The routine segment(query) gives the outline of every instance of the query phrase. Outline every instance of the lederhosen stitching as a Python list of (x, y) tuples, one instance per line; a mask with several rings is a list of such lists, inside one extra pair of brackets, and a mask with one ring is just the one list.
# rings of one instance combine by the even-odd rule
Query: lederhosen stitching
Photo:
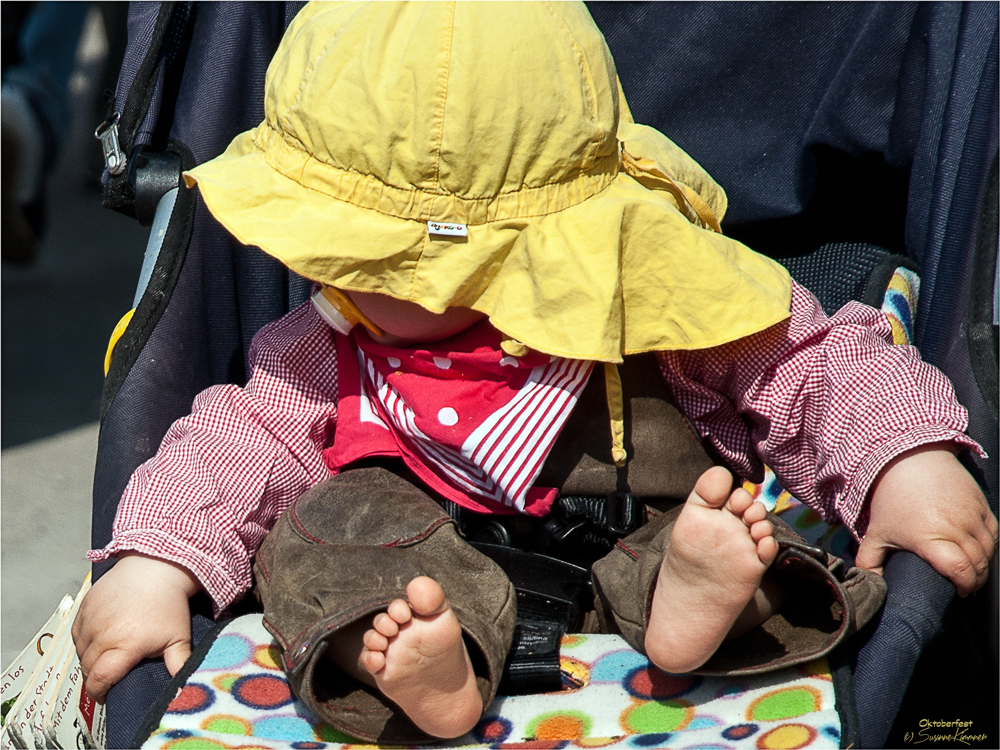
[(289, 519), (289, 523), (296, 532), (301, 536), (317, 544), (324, 545), (328, 544), (327, 542), (310, 534), (307, 530), (303, 522), (299, 518), (294, 504), (289, 509), (287, 513)]
[(257, 555), (255, 562), (263, 575), (264, 578), (269, 584), (271, 580), (271, 575), (269, 571), (261, 559), (261, 555)]
[(262, 622), (270, 633), (280, 642), (283, 649), (287, 652), (288, 641), (282, 636), (268, 619), (265, 614), (262, 618)]
[[(357, 607), (352, 614), (345, 615), (335, 621), (328, 622), (323, 630), (328, 633), (331, 629), (338, 628), (348, 622), (364, 615), (364, 611), (362, 614), (354, 614), (360, 609), (364, 609), (370, 612), (375, 610), (368, 607)], [(292, 640), (286, 643), (297, 643), (302, 637), (312, 626), (312, 624), (302, 629)], [(384, 605), (387, 606), (394, 599), (385, 599), (369, 603), (380, 606)], [(302, 660), (300, 657), (287, 663), (287, 667), (292, 668)], [(265, 622), (267, 621), (265, 616)]]
[(625, 553), (632, 558), (637, 561), (640, 559), (640, 554), (625, 545), (621, 539), (616, 543), (615, 547), (621, 549)]
[(436, 521), (421, 533), (406, 539), (398, 539), (389, 543), (378, 545), (384, 548), (388, 548), (407, 545), (412, 543), (416, 543), (428, 537), (439, 528), (446, 524), (454, 524), (455, 522), (450, 518), (445, 517)]

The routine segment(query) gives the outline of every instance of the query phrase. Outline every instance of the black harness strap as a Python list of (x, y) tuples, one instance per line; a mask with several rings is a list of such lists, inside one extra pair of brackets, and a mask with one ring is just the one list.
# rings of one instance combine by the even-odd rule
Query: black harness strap
[[(149, 45), (123, 103), (110, 100), (108, 117), (95, 134), (104, 141), (114, 131), (116, 149), (105, 146), (108, 178), (103, 190), (103, 206), (137, 219), (136, 209), (136, 171), (149, 163), (137, 157), (144, 147), (138, 142), (140, 133), (144, 128), (151, 129), (154, 140), (153, 151), (165, 149), (167, 134), (173, 119), (174, 102), (182, 73), (193, 19), (194, 4), (189, 2), (162, 2), (158, 10)], [(160, 115), (155, 123), (147, 123), (152, 108)], [(113, 165), (108, 160), (108, 150), (117, 150)], [(154, 109), (153, 102), (158, 96), (159, 104)]]
[(562, 686), (559, 652), (562, 635), (579, 629), (587, 612), (593, 608), (593, 592), (590, 569), (592, 563), (607, 554), (618, 540), (641, 527), (647, 520), (645, 502), (630, 493), (614, 493), (605, 497), (559, 497), (547, 517), (485, 515), (472, 512), (448, 500), (438, 500), (472, 545), (499, 565), (514, 586), (517, 598), (517, 620), (513, 642), (500, 684), (500, 692), (511, 695), (559, 690)]

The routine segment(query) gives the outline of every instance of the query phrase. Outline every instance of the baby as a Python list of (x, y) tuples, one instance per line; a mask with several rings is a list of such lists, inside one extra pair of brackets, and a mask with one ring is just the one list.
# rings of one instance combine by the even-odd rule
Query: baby
[[(562, 432), (587, 385), (603, 369), (614, 467), (643, 496), (667, 495), (658, 473), (642, 491), (636, 466), (644, 454), (616, 365), (648, 353), (672, 400), (718, 455), (743, 476), (756, 474), (765, 459), (790, 491), (859, 535), (858, 567), (878, 572), (890, 550), (912, 550), (953, 582), (963, 596), (984, 585), (998, 527), (977, 485), (954, 456), (961, 447), (979, 448), (963, 434), (965, 415), (945, 378), (906, 347), (894, 347), (882, 314), (853, 303), (831, 318), (780, 267), (718, 233), (726, 197), (702, 170), (663, 135), (631, 122), (606, 44), (582, 4), (313, 3), (295, 17), (268, 71), (264, 123), (235, 140), (225, 154), (185, 175), (217, 219), (242, 242), (258, 246), (318, 285), (313, 301), (263, 329), (254, 340), (247, 386), (215, 386), (197, 397), (192, 414), (173, 425), (156, 456), (137, 470), (122, 499), (111, 545), (91, 557), (120, 559), (87, 595), (72, 629), (89, 693), (98, 700), (142, 658), (161, 656), (174, 674), (190, 654), (189, 597), (206, 590), (219, 613), (251, 588), (253, 560), (267, 620), (281, 643), (292, 683), (311, 707), (333, 704), (342, 673), (373, 688), (380, 711), (402, 715), (426, 737), (456, 738), (473, 728), (492, 696), (515, 623), (510, 585), (496, 566), (460, 540), (436, 501), (442, 497), (476, 513), (545, 517), (560, 489), (536, 482), (565, 451)], [(602, 629), (619, 630), (663, 670), (686, 673), (703, 667), (725, 642), (775, 618), (781, 606), (781, 587), (768, 571), (790, 538), (723, 467), (703, 470), (678, 512), (658, 515), (593, 567)], [(294, 558), (332, 549), (328, 568)], [(323, 597), (324, 615), (297, 614)], [(341, 723), (361, 737), (387, 734)], [(877, 575), (852, 572), (877, 587)]]

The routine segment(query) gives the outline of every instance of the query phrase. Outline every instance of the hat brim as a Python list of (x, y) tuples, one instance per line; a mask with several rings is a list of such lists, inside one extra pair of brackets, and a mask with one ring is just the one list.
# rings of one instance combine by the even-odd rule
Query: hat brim
[(443, 238), (429, 235), (426, 223), (363, 208), (304, 185), (271, 165), (250, 131), (237, 137), (224, 154), (184, 174), (189, 187), (196, 183), (211, 214), (243, 244), (258, 246), (301, 276), (345, 290), (377, 292), (417, 303), (437, 313), (451, 306), (466, 306), (485, 313), (496, 328), (535, 350), (570, 358), (616, 362), (624, 355), (648, 351), (704, 348), (723, 344), (766, 329), (789, 316), (790, 281), (783, 267), (722, 235), (694, 225), (681, 214), (671, 194), (646, 188), (622, 171), (602, 191), (573, 206), (539, 216), (494, 221), (468, 227), (468, 237)]

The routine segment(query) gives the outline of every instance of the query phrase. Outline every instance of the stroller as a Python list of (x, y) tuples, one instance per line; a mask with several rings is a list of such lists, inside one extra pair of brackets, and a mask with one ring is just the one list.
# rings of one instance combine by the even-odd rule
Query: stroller
[[(920, 269), (920, 298), (913, 330), (922, 355), (949, 375), (970, 415), (970, 435), (997, 456), (997, 5), (989, 4), (590, 3), (591, 13), (606, 37), (635, 118), (668, 134), (726, 188), (731, 202), (725, 232), (783, 263), (832, 312), (849, 299), (869, 299), (899, 265)], [(107, 545), (118, 501), (133, 469), (153, 454), (171, 422), (188, 412), (194, 396), (213, 383), (246, 381), (246, 354), (255, 331), (307, 299), (309, 282), (290, 274), (273, 259), (238, 245), (211, 218), (194, 191), (178, 189), (180, 171), (218, 155), (236, 134), (256, 125), (262, 117), (261, 93), (266, 65), (301, 3), (139, 3), (129, 13), (129, 46), (111, 113), (100, 131), (107, 156), (105, 205), (153, 226), (134, 310), (113, 345), (102, 405), (102, 424), (94, 491), (93, 546)], [(996, 738), (997, 609), (995, 565), (989, 586), (972, 598), (953, 602), (954, 588), (914, 555), (896, 553), (885, 567), (890, 594), (885, 609), (843, 656), (853, 676), (853, 703), (843, 710), (841, 742), (870, 747), (896, 744), (926, 716), (972, 716)], [(161, 662), (147, 662), (136, 669), (108, 695), (108, 745), (126, 747), (169, 680)], [(997, 461), (963, 457), (997, 512)], [(196, 614), (192, 630), (196, 641), (212, 627), (205, 614)], [(931, 675), (938, 693), (927, 698)], [(109, 568), (98, 563), (95, 578)]]

